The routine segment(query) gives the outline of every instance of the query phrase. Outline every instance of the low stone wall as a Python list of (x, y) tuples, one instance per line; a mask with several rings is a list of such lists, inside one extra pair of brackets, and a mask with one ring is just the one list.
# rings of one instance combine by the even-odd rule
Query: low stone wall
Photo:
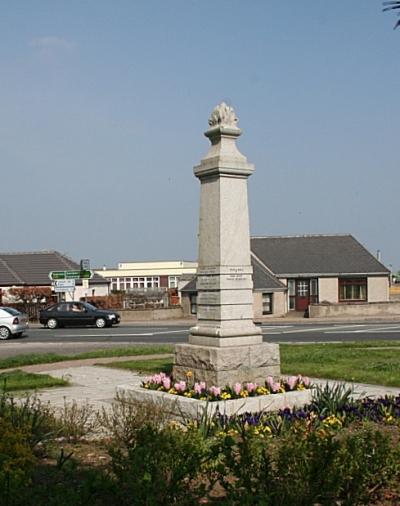
[(400, 316), (400, 301), (391, 301), (389, 302), (357, 303), (320, 304), (311, 304), (309, 307), (309, 318), (330, 317), (351, 317), (355, 316), (364, 317), (369, 317)]
[(228, 416), (250, 412), (254, 413), (270, 411), (275, 411), (286, 408), (301, 407), (311, 402), (313, 390), (293, 391), (280, 394), (275, 394), (251, 397), (243, 399), (230, 400), (210, 402), (193, 399), (152, 390), (147, 390), (141, 387), (128, 385), (118, 385), (117, 392), (134, 401), (153, 403), (160, 406), (164, 410), (169, 413), (185, 418), (190, 418), (195, 419), (201, 417), (206, 410), (209, 416), (214, 415), (217, 411)]
[(118, 313), (120, 314), (122, 322), (140, 321), (151, 321), (166, 320), (183, 318), (183, 311), (181, 306), (170, 308), (156, 309), (134, 310), (119, 310)]

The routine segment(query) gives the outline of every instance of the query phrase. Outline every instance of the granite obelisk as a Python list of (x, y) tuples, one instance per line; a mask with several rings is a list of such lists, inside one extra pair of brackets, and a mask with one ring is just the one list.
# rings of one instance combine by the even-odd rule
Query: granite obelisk
[(190, 370), (196, 380), (222, 386), (239, 381), (262, 381), (269, 375), (276, 376), (280, 374), (279, 345), (263, 343), (260, 329), (253, 322), (253, 290), (250, 243), (247, 179), (254, 171), (254, 167), (237, 148), (236, 141), (241, 134), (234, 109), (223, 102), (214, 109), (209, 120), (209, 129), (204, 133), (211, 143), (210, 151), (193, 170), (201, 185), (199, 239), (199, 252), (197, 278), (197, 324), (190, 331), (189, 344), (177, 345), (175, 349), (175, 360), (173, 373), (176, 378), (183, 377)]

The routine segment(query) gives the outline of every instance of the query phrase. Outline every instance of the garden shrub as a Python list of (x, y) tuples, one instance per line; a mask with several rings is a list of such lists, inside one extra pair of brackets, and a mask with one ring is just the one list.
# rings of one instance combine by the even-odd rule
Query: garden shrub
[(159, 429), (151, 425), (144, 425), (136, 431), (134, 439), (126, 451), (118, 447), (111, 448), (110, 453), (112, 460), (112, 469), (116, 477), (119, 494), (119, 504), (128, 505), (153, 506), (179, 504), (193, 504), (196, 499), (204, 493), (201, 485), (196, 486), (196, 478), (200, 479), (202, 470), (202, 464), (206, 458), (207, 453), (205, 441), (197, 431), (184, 431), (173, 426), (169, 426)]
[(14, 427), (10, 420), (0, 417), (0, 506), (10, 506), (15, 504), (21, 490), (29, 485), (31, 476), (35, 462), (35, 458), (33, 454), (30, 442), (31, 438), (31, 434), (26, 429)]
[(288, 432), (279, 437), (262, 437), (250, 431), (245, 431), (236, 436), (224, 435), (216, 449), (221, 455), (218, 471), (219, 481), (225, 492), (224, 505), (238, 505), (309, 506), (315, 504), (327, 506), (338, 504), (345, 506), (353, 506), (359, 504), (370, 504), (373, 494), (378, 492), (381, 487), (389, 484), (390, 480), (400, 476), (398, 465), (399, 449), (388, 435), (365, 424), (351, 430), (336, 431), (326, 426), (308, 432), (306, 426)]

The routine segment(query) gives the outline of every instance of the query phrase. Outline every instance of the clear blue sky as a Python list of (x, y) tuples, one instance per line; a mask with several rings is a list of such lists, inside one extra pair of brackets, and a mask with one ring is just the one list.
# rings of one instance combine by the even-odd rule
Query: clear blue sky
[(0, 22), (0, 251), (60, 250), (77, 260), (90, 257), (93, 266), (112, 265), (125, 260), (197, 259), (199, 183), (191, 170), (208, 151), (208, 141), (203, 135), (212, 108), (223, 99), (235, 107), (243, 133), (238, 146), (257, 169), (249, 181), (251, 231), (252, 235), (284, 235), (318, 233), (351, 233), (374, 253), (381, 249), (384, 264), (400, 269), (399, 200), (400, 196), (399, 135), (400, 29), (392, 30), (397, 18), (395, 13), (382, 13), (380, 0), (299, 1), (295, 0), (121, 0), (114, 2), (102, 0), (2, 0)]

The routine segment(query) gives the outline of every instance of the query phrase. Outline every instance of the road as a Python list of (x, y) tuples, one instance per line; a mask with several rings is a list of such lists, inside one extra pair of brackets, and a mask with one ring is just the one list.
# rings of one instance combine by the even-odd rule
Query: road
[[(182, 343), (187, 341), (190, 325), (164, 325), (160, 323), (143, 325), (138, 324), (122, 325), (109, 329), (83, 328), (69, 328), (52, 330), (41, 328), (31, 328), (26, 336), (19, 338), (0, 342), (0, 357), (4, 357), (32, 353), (53, 353), (72, 354), (99, 349), (114, 347), (121, 347), (139, 343)], [(298, 324), (289, 322), (272, 324), (265, 323), (261, 325), (264, 342), (293, 343), (328, 342), (339, 342), (369, 340), (400, 340), (400, 321), (394, 322), (333, 323), (304, 323)]]

